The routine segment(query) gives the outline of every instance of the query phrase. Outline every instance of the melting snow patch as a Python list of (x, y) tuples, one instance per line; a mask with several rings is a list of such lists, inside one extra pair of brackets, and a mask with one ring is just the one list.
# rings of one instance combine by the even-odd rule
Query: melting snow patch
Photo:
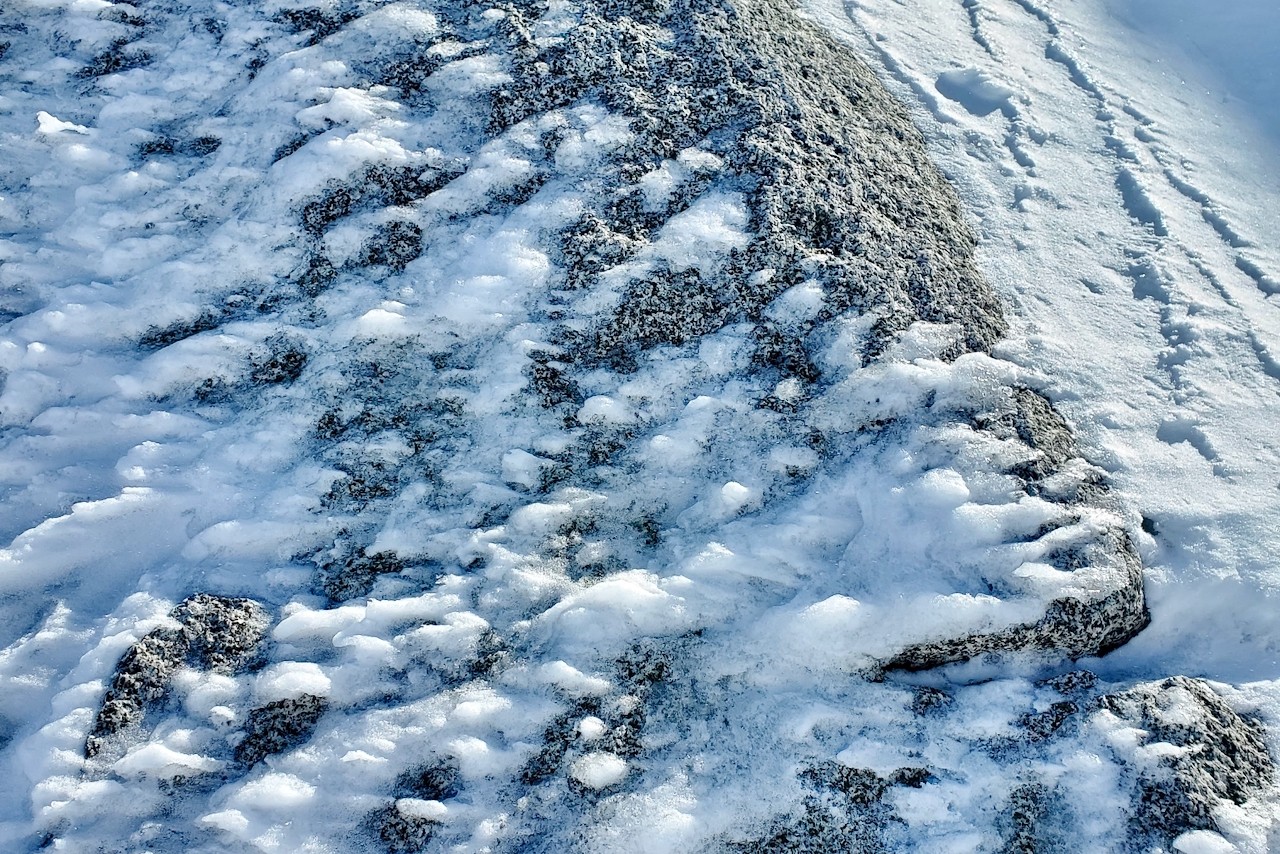
[(396, 809), (404, 815), (431, 821), (442, 821), (448, 814), (448, 807), (438, 801), (413, 798), (399, 798), (395, 803)]
[(256, 679), (255, 693), (259, 701), (264, 703), (284, 699), (296, 699), (306, 694), (324, 697), (329, 695), (332, 684), (319, 665), (307, 662), (281, 662), (270, 667)]

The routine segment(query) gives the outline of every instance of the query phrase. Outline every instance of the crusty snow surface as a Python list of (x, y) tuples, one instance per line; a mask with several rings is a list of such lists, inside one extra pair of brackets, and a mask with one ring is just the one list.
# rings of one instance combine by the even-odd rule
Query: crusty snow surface
[[(513, 72), (554, 76), (539, 52), (585, 20), (574, 3), (143, 3), (19, 0), (0, 10), (0, 594), (0, 848), (16, 851), (1097, 851), (1266, 852), (1280, 846), (1280, 806), (1265, 755), (1280, 752), (1280, 246), (1280, 120), (1267, 98), (1264, 36), (1280, 29), (1269, 8), (1215, 16), (1190, 3), (1017, 0), (805, 0), (800, 12), (870, 67), (909, 112), (973, 228), (977, 266), (1005, 306), (1006, 332), (972, 273), (962, 229), (929, 247), (937, 293), (973, 286), (972, 301), (895, 300), (894, 258), (874, 258), (888, 294), (837, 298), (816, 250), (798, 270), (756, 269), (758, 188), (721, 148), (726, 128), (657, 154), (616, 105), (593, 95), (538, 109), (498, 97)], [(1012, 425), (1048, 399), (1076, 434), (1063, 450)], [(1065, 600), (1126, 626), (1053, 639), (1051, 613)], [(737, 277), (747, 309), (681, 301), (685, 292)], [(1125, 577), (1140, 556), (1150, 625), (1141, 628)], [(682, 327), (652, 329), (628, 307), (642, 293)], [(563, 237), (588, 222), (608, 239), (580, 258)], [(913, 195), (951, 210), (930, 176)], [(601, 34), (633, 47), (649, 30)], [(619, 209), (645, 226), (613, 233)], [(874, 223), (892, 238), (911, 216)]]

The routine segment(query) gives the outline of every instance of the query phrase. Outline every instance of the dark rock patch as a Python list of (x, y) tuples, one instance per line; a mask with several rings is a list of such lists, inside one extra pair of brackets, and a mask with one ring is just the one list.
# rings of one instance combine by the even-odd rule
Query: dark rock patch
[(139, 339), (139, 346), (147, 350), (157, 350), (207, 331), (218, 328), (224, 320), (220, 313), (205, 309), (193, 318), (176, 321), (164, 327), (150, 326)]
[(170, 679), (179, 668), (185, 666), (229, 674), (241, 671), (258, 661), (270, 619), (262, 605), (247, 599), (232, 599), (206, 594), (197, 594), (177, 606), (169, 615), (178, 626), (160, 626), (132, 645), (118, 664), (86, 742), (85, 755), (90, 758), (97, 756), (113, 736), (141, 723), (148, 709), (162, 705), (167, 698)]
[(1066, 807), (1050, 788), (1040, 783), (1027, 783), (1014, 788), (996, 826), (1002, 832), (1002, 845), (998, 850), (1000, 854), (1064, 854), (1073, 850), (1068, 836), (1063, 833), (1062, 814)]
[(426, 800), (443, 801), (456, 797), (462, 791), (462, 781), (459, 767), (455, 759), (449, 758), (413, 767), (398, 776), (395, 785), (396, 797), (412, 797)]
[(314, 45), (338, 31), (344, 25), (355, 19), (356, 14), (348, 9), (338, 8), (302, 7), (304, 8), (284, 9), (277, 13), (275, 20), (296, 34), (306, 35), (308, 45)]
[(368, 555), (361, 550), (344, 557), (326, 562), (320, 565), (320, 587), (331, 602), (339, 603), (367, 594), (380, 576), (402, 572), (410, 565), (393, 551), (381, 551)]
[(438, 821), (413, 813), (396, 803), (391, 803), (371, 813), (365, 821), (365, 825), (368, 831), (389, 854), (411, 854), (425, 850), (435, 835), (440, 825)]
[(89, 63), (76, 73), (76, 77), (83, 79), (92, 79), (145, 66), (153, 60), (149, 52), (139, 49), (127, 49), (132, 39), (119, 39), (108, 49), (94, 56)]
[(885, 852), (895, 850), (890, 829), (897, 820), (891, 807), (884, 803), (884, 797), (894, 786), (921, 787), (933, 778), (924, 768), (902, 768), (885, 778), (867, 769), (851, 768), (831, 760), (802, 769), (799, 776), (810, 791), (803, 798), (799, 812), (775, 819), (761, 836), (726, 840), (722, 850), (739, 854), (817, 854), (836, 851)]
[(246, 767), (251, 767), (267, 757), (292, 749), (306, 742), (311, 736), (329, 705), (325, 698), (308, 694), (304, 694), (296, 698), (278, 700), (252, 710), (247, 716), (244, 737), (236, 747), (234, 753), (236, 761)]
[(394, 272), (402, 272), (408, 264), (417, 258), (423, 251), (422, 228), (411, 222), (396, 220), (379, 227), (375, 234), (366, 245), (363, 255), (363, 263), (371, 265), (386, 265)]
[(300, 376), (308, 361), (308, 355), (299, 342), (284, 335), (274, 335), (266, 341), (267, 352), (253, 357), (250, 378), (253, 383), (261, 386), (293, 383)]

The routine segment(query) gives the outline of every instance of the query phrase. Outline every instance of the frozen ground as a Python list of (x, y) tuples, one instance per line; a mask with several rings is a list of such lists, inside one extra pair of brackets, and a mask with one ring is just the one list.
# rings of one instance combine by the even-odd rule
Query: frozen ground
[[(1004, 302), (1008, 332), (973, 266), (956, 210), (890, 101), (772, 0), (741, 4), (741, 19), (695, 4), (173, 3), (24, 2), (0, 12), (0, 378), (0, 816), (0, 843), (15, 851), (384, 851), (1273, 850), (1278, 809), (1258, 720), (1275, 755), (1280, 731), (1280, 525), (1280, 322), (1273, 108), (1263, 81), (1272, 11), (1207, 15), (1198, 4), (1042, 4), (1033, 0), (808, 1), (805, 12), (872, 67), (909, 110), (975, 229), (978, 266)], [(1129, 641), (1144, 619), (1129, 541), (1141, 556), (1152, 624)]]

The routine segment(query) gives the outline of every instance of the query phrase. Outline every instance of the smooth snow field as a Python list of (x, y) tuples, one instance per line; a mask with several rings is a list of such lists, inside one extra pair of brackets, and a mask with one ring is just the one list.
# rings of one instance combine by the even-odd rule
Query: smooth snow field
[(1280, 64), (1275, 47), (1280, 35), (1280, 6), (1263, 0), (1234, 0), (1222, 3), (1205, 3), (1194, 0), (1109, 0), (1104, 5), (1131, 33), (1150, 42), (1153, 60), (1164, 62), (1166, 79), (1173, 78), (1181, 85), (1197, 87), (1205, 108), (1223, 110), (1232, 123), (1261, 126), (1272, 139), (1256, 153), (1274, 152), (1280, 135)]
[(1280, 852), (1280, 489), (1280, 6), (1258, 0), (817, 0), (535, 2), (222, 0), (0, 0), (0, 851), (145, 852), (1158, 852)]

